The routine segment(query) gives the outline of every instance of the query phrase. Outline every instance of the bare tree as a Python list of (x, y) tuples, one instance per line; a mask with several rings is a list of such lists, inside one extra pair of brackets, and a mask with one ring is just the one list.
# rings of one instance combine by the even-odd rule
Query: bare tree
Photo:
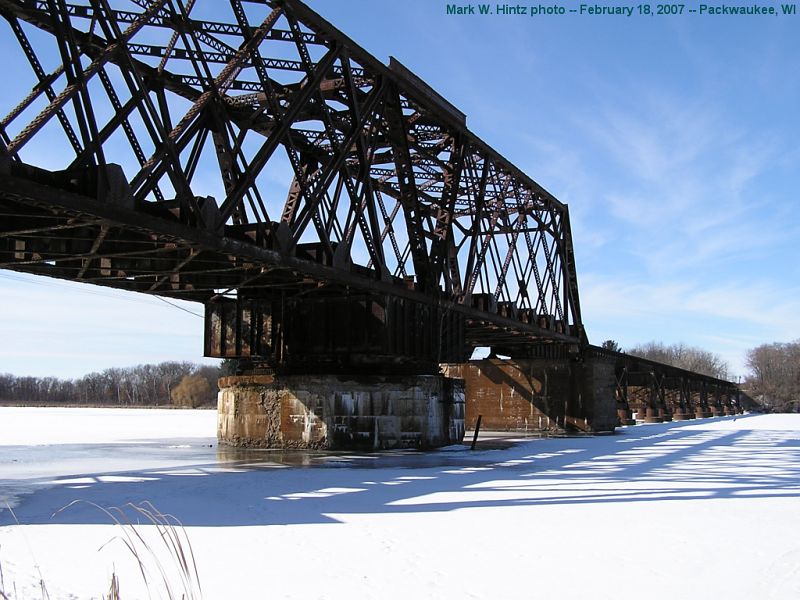
[(674, 344), (668, 346), (660, 342), (653, 341), (627, 349), (627, 353), (643, 358), (721, 379), (727, 379), (729, 375), (729, 366), (722, 358), (711, 352), (699, 348), (688, 346), (682, 343)]
[(18, 404), (64, 404), (142, 406), (154, 406), (171, 403), (173, 390), (187, 376), (193, 376), (204, 381), (206, 390), (202, 403), (212, 403), (218, 390), (217, 383), (220, 373), (220, 366), (198, 365), (187, 362), (166, 362), (125, 368), (113, 368), (91, 373), (75, 380), (63, 380), (52, 377), (19, 377), (9, 374), (0, 374), (0, 401)]
[(766, 409), (778, 412), (800, 412), (800, 340), (788, 343), (765, 344), (752, 349), (747, 352), (746, 364), (750, 370), (750, 374), (746, 381), (751, 393)]

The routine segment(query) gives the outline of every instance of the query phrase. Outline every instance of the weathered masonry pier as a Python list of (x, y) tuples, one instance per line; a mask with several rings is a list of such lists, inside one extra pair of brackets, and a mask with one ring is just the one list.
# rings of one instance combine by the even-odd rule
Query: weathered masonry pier
[(433, 447), (460, 441), (464, 432), (464, 382), (440, 375), (439, 359), (464, 361), (464, 318), (459, 314), (405, 298), (376, 294), (331, 292), (327, 287), (320, 292), (288, 297), (262, 295), (256, 299), (207, 303), (206, 334), (206, 354), (239, 358), (243, 373), (220, 380), (219, 410), (220, 438), (241, 445), (296, 447)]
[[(395, 59), (384, 65), (298, 0), (197, 0), (0, 0), (3, 34), (16, 41), (18, 50), (5, 58), (17, 74), (0, 99), (0, 268), (202, 303), (205, 308), (205, 355), (237, 360), (238, 373), (220, 380), (219, 438), (243, 446), (339, 448), (433, 447), (458, 442), (479, 413), (490, 427), (518, 431), (607, 431), (638, 416), (650, 420), (722, 414), (739, 408), (733, 385), (591, 347), (582, 323), (568, 208), (467, 129), (466, 116)], [(477, 346), (491, 349), (490, 359), (468, 361)]]

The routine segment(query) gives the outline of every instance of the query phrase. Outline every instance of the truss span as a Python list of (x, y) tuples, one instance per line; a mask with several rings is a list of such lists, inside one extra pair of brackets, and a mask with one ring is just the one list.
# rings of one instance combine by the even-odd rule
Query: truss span
[(0, 267), (206, 303), (229, 297), (252, 299), (273, 295), (378, 293), (459, 313), (466, 321), (466, 345), (511, 346), (537, 340), (585, 343), (567, 207), (468, 130), (465, 116), (395, 59), (384, 65), (298, 0), (208, 2), (203, 0), (0, 0), (4, 36), (15, 41), (9, 71), (19, 74), (0, 98)]

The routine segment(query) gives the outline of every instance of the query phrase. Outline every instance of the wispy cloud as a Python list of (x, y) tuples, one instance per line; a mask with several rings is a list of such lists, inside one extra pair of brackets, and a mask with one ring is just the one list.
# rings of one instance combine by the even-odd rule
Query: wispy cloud
[(591, 335), (593, 327), (602, 338), (592, 338), (596, 344), (608, 337), (616, 339), (628, 346), (652, 340), (660, 340), (670, 343), (684, 342), (715, 351), (725, 358), (737, 372), (744, 373), (744, 357), (747, 350), (761, 344), (776, 341), (788, 341), (800, 337), (800, 287), (784, 288), (770, 281), (690, 282), (666, 281), (659, 283), (623, 278), (611, 279), (590, 274), (581, 279), (581, 294), (583, 313)]
[(644, 281), (614, 280), (588, 275), (581, 280), (583, 308), (597, 316), (613, 318), (625, 316), (651, 316), (659, 314), (687, 313), (706, 318), (724, 318), (738, 323), (741, 328), (760, 328), (767, 334), (783, 338), (788, 332), (796, 332), (800, 336), (800, 288), (780, 288), (769, 282), (744, 282), (740, 281), (710, 284), (706, 282), (683, 283), (672, 281), (659, 284)]
[(605, 226), (614, 231), (647, 272), (676, 274), (699, 264), (728, 263), (754, 252), (767, 250), (796, 232), (798, 220), (767, 224), (770, 215), (793, 199), (784, 197), (786, 187), (777, 192), (768, 180), (774, 165), (789, 148), (774, 133), (741, 126), (734, 127), (718, 107), (708, 106), (700, 97), (688, 102), (684, 97), (663, 91), (644, 90), (621, 106), (608, 103), (598, 106), (598, 118), (580, 125), (593, 142), (595, 152), (605, 156), (605, 168), (595, 174), (595, 189), (599, 189), (611, 217), (619, 223), (606, 222)]

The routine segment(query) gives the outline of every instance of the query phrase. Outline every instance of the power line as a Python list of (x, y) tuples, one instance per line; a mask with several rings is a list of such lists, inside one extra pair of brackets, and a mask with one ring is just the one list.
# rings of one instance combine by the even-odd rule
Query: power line
[[(132, 297), (126, 297), (126, 295), (104, 293), (100, 291), (64, 284), (54, 281), (41, 281), (31, 280), (25, 277), (13, 276), (16, 274), (8, 273), (0, 273), (0, 278), (4, 278), (13, 281), (47, 287), (63, 289), (118, 300), (143, 303), (152, 306), (152, 303), (142, 298)], [(159, 296), (152, 296), (172, 307), (183, 311), (200, 318), (204, 318), (204, 316), (173, 303)]]
[(205, 318), (204, 316), (189, 310), (173, 303), (160, 296), (154, 296), (159, 300), (173, 307), (203, 319)]

